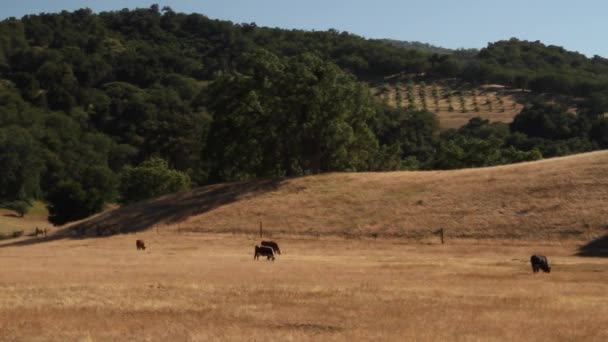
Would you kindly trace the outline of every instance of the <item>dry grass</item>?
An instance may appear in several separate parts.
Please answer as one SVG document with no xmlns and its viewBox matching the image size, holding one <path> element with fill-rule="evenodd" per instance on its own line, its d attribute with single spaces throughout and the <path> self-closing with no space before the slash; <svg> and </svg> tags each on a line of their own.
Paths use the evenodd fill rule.
<svg viewBox="0 0 608 342">
<path fill-rule="evenodd" d="M 259 341 L 344 340 L 489 341 L 605 341 L 608 337 L 608 264 L 603 260 L 571 256 L 577 246 L 563 243 L 516 245 L 495 240 L 484 244 L 437 245 L 405 244 L 398 240 L 348 240 L 332 238 L 278 238 L 285 253 L 275 262 L 252 260 L 253 245 L 260 241 L 250 235 L 212 234 L 147 233 L 81 240 L 62 240 L 23 246 L 8 246 L 0 241 L 0 341 Z M 528 260 L 531 253 L 543 253 L 549 256 L 554 273 L 532 275 Z M 134 240 L 144 238 L 149 249 L 144 252 L 135 251 Z"/>
<path fill-rule="evenodd" d="M 104 238 L 66 239 L 24 238 L 0 241 L 0 341 L 232 341 L 301 340 L 532 341 L 605 341 L 608 337 L 608 259 L 575 256 L 583 244 L 596 238 L 589 255 L 606 255 L 608 238 L 596 239 L 606 232 L 608 189 L 608 151 L 580 155 L 500 167 L 451 171 L 332 174 L 281 180 L 265 180 L 213 185 L 112 210 L 78 224 L 90 237 L 100 228 L 121 232 L 139 232 Z M 276 262 L 253 261 L 253 246 L 260 241 L 255 236 L 260 221 L 285 252 Z M 548 255 L 553 273 L 532 275 L 528 259 L 533 252 Z M 446 228 L 448 245 L 439 245 L 434 231 L 439 227 Z M 145 239 L 148 250 L 135 250 L 135 239 Z"/>
<path fill-rule="evenodd" d="M 52 232 L 52 225 L 47 220 L 48 212 L 43 202 L 36 201 L 24 217 L 18 217 L 17 213 L 4 209 L 0 209 L 0 233 L 9 234 L 15 231 L 23 230 L 25 234 L 30 234 L 35 231 L 35 227 L 45 228 Z"/>
<path fill-rule="evenodd" d="M 446 228 L 447 238 L 488 239 L 502 238 L 513 239 L 559 240 L 570 239 L 589 241 L 606 233 L 608 210 L 608 152 L 603 151 L 561 158 L 497 167 L 449 171 L 328 174 L 275 181 L 271 180 L 214 185 L 196 189 L 186 193 L 171 195 L 108 212 L 81 224 L 93 236 L 97 227 L 114 227 L 122 232 L 152 229 L 205 232 L 256 233 L 261 221 L 265 230 L 272 234 L 290 234 L 302 236 L 389 237 L 436 240 L 434 233 L 440 227 Z"/>
</svg>

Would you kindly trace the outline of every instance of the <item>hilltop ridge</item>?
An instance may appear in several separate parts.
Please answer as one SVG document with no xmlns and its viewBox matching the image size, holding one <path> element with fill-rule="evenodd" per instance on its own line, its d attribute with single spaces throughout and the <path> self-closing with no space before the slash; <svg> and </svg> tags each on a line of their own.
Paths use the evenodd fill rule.
<svg viewBox="0 0 608 342">
<path fill-rule="evenodd" d="M 200 232 L 255 233 L 261 221 L 268 233 L 318 236 L 323 235 L 422 238 L 431 237 L 438 228 L 445 228 L 451 237 L 472 238 L 487 238 L 592 239 L 606 230 L 608 209 L 605 204 L 608 199 L 608 152 L 594 152 L 584 154 L 505 166 L 447 171 L 388 172 L 368 173 L 336 173 L 279 180 L 260 180 L 213 185 L 197 188 L 191 191 L 162 197 L 109 211 L 71 227 L 84 229 L 89 234 L 94 234 L 97 226 L 122 232 L 152 229 L 162 229 Z"/>
</svg>

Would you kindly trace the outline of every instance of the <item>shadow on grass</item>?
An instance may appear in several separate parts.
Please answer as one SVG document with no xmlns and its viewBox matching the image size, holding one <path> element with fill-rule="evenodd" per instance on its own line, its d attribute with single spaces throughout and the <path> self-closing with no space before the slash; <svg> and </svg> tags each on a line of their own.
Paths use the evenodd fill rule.
<svg viewBox="0 0 608 342">
<path fill-rule="evenodd" d="M 59 240 L 68 237 L 67 235 L 62 233 L 58 233 L 47 237 L 32 237 L 31 235 L 27 235 L 27 239 L 12 238 L 3 240 L 0 240 L 0 248 L 8 247 L 23 246 L 32 245 Z M 12 240 L 18 240 L 16 241 L 8 242 Z"/>
<path fill-rule="evenodd" d="M 29 245 L 69 238 L 78 239 L 106 236 L 143 231 L 157 224 L 171 224 L 178 223 L 192 216 L 198 215 L 245 198 L 255 197 L 269 191 L 275 190 L 281 184 L 281 180 L 268 179 L 204 186 L 187 192 L 172 194 L 149 200 L 139 202 L 108 211 L 65 228 L 53 235 L 45 238 L 33 238 L 0 244 L 0 248 L 4 247 Z"/>
<path fill-rule="evenodd" d="M 594 257 L 608 257 L 608 234 L 591 241 L 588 243 L 580 247 L 577 255 L 581 256 Z"/>
</svg>

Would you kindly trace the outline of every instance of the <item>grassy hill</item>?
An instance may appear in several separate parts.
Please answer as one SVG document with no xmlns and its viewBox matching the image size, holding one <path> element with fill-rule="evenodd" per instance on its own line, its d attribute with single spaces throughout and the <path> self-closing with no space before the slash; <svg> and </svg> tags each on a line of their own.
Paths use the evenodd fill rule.
<svg viewBox="0 0 608 342">
<path fill-rule="evenodd" d="M 123 171 L 159 157 L 173 169 L 186 174 L 196 186 L 267 177 L 291 177 L 332 172 L 410 170 L 440 170 L 495 165 L 560 156 L 608 148 L 608 119 L 601 114 L 608 111 L 608 60 L 596 56 L 592 58 L 558 47 L 513 39 L 491 43 L 484 49 L 446 51 L 423 43 L 385 42 L 331 29 L 326 31 L 289 30 L 219 20 L 195 13 L 177 13 L 165 6 L 94 13 L 90 8 L 0 20 L 0 148 L 5 161 L 0 169 L 0 201 L 11 201 L 17 198 L 47 198 L 53 211 L 51 217 L 55 224 L 63 224 L 98 213 L 118 195 L 127 198 L 117 181 Z M 527 101 L 528 92 L 532 98 L 544 94 L 581 99 L 580 115 L 569 115 L 549 101 Z M 383 87 L 379 97 L 390 105 L 429 109 L 425 111 L 399 110 L 375 103 L 367 85 Z M 440 129 L 460 127 L 476 115 L 490 120 L 477 120 L 463 130 L 441 134 Z M 527 103 L 531 105 L 512 127 L 488 122 L 509 122 Z M 441 128 L 432 113 L 438 113 Z M 505 85 L 476 87 L 466 85 Z"/>
<path fill-rule="evenodd" d="M 51 229 L 51 225 L 47 220 L 48 212 L 43 202 L 36 201 L 24 217 L 19 217 L 15 212 L 4 209 L 0 209 L 0 234 L 10 234 L 15 231 L 22 231 L 26 234 L 29 234 L 34 231 L 35 227 Z"/>
<path fill-rule="evenodd" d="M 338 173 L 281 180 L 262 180 L 214 185 L 198 188 L 186 193 L 174 194 L 109 211 L 76 225 L 92 236 L 99 230 L 112 233 L 158 229 L 205 232 L 256 233 L 261 221 L 265 231 L 271 234 L 288 234 L 317 236 L 332 235 L 351 237 L 396 237 L 422 239 L 435 238 L 434 232 L 441 227 L 446 229 L 448 237 L 471 238 L 504 238 L 569 239 L 592 240 L 607 229 L 608 208 L 605 204 L 608 199 L 608 152 L 596 152 L 572 156 L 498 167 L 449 171 L 364 173 Z"/>
</svg>

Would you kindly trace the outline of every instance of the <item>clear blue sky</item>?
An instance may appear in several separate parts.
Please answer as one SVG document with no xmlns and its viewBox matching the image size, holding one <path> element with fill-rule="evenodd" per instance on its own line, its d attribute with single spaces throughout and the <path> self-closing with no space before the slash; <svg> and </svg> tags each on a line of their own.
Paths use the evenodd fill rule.
<svg viewBox="0 0 608 342">
<path fill-rule="evenodd" d="M 389 38 L 401 40 L 418 41 L 449 48 L 481 48 L 494 41 L 515 37 L 527 40 L 540 40 L 546 44 L 559 45 L 569 50 L 578 51 L 589 56 L 596 55 L 608 57 L 608 41 L 605 35 L 608 31 L 608 0 L 510 0 L 506 1 L 484 0 L 236 0 L 185 0 L 145 1 L 135 0 L 129 1 L 107 0 L 89 1 L 67 0 L 0 0 L 0 19 L 12 16 L 20 18 L 24 15 L 72 10 L 87 7 L 96 12 L 149 6 L 157 2 L 161 8 L 167 5 L 177 12 L 200 13 L 212 18 L 230 20 L 236 23 L 254 22 L 260 26 L 322 30 L 332 28 L 357 34 L 369 38 Z"/>
</svg>

